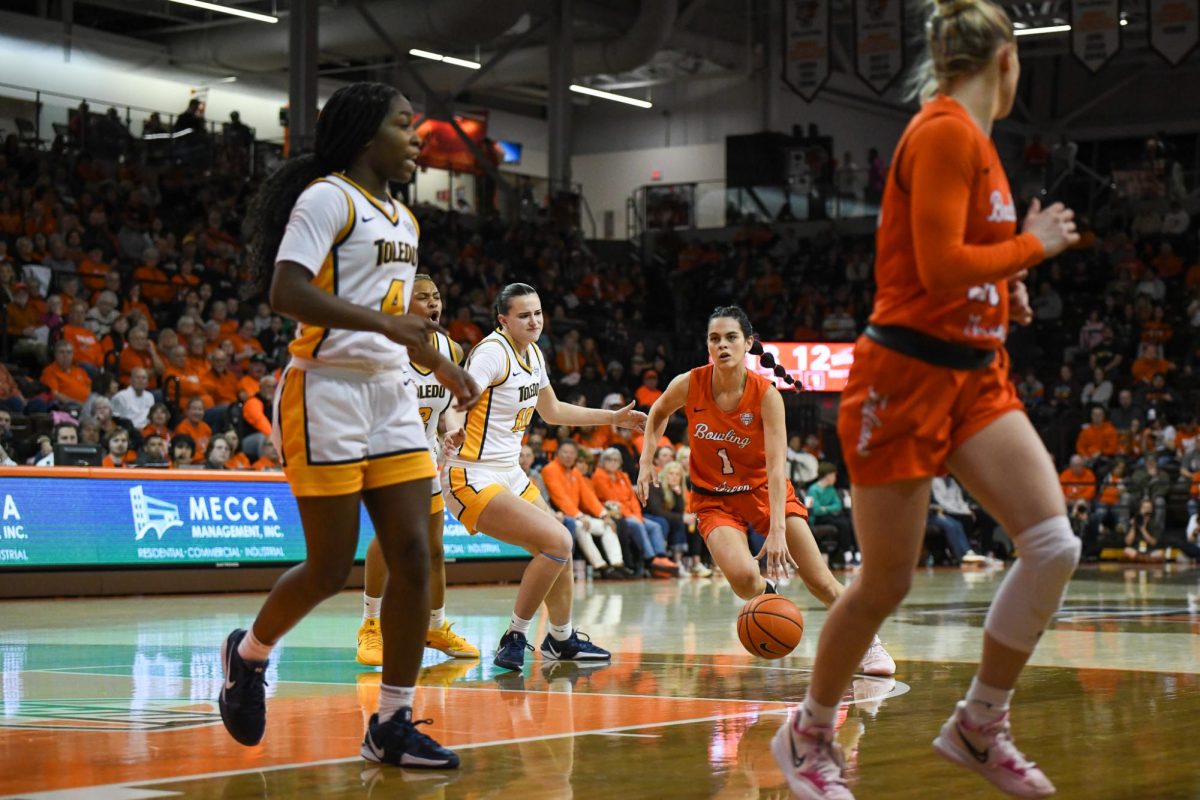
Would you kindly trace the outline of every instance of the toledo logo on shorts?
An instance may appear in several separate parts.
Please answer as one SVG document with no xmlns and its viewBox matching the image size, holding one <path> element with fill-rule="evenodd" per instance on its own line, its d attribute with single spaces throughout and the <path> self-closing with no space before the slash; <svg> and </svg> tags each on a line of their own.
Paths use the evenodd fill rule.
<svg viewBox="0 0 1200 800">
<path fill-rule="evenodd" d="M 131 506 L 135 526 L 136 540 L 141 540 L 149 532 L 154 531 L 160 541 L 166 531 L 184 524 L 180 517 L 177 505 L 147 496 L 142 485 L 136 485 L 129 490 Z"/>
</svg>

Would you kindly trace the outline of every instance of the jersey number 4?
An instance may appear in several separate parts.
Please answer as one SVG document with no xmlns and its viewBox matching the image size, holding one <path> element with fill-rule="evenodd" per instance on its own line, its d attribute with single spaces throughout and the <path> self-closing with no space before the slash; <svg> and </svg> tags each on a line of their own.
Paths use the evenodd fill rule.
<svg viewBox="0 0 1200 800">
<path fill-rule="evenodd" d="M 728 456 L 726 448 L 718 449 L 717 453 L 722 463 L 722 475 L 729 475 L 734 473 L 734 468 Z"/>
<path fill-rule="evenodd" d="M 393 279 L 381 304 L 381 311 L 388 314 L 395 315 L 402 315 L 406 313 L 406 306 L 404 298 L 405 281 L 400 279 Z"/>
</svg>

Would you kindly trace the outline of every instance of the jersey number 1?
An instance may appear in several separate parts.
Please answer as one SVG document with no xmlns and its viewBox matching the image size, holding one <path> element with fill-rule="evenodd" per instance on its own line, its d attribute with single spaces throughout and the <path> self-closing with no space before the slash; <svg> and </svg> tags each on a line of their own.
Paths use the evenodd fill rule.
<svg viewBox="0 0 1200 800">
<path fill-rule="evenodd" d="M 734 473 L 734 468 L 728 456 L 726 448 L 722 448 L 717 451 L 717 453 L 722 463 L 722 475 L 729 475 Z"/>
<path fill-rule="evenodd" d="M 393 279 L 381 304 L 381 311 L 388 314 L 395 315 L 402 315 L 406 313 L 406 308 L 404 298 L 405 281 L 400 279 Z"/>
</svg>

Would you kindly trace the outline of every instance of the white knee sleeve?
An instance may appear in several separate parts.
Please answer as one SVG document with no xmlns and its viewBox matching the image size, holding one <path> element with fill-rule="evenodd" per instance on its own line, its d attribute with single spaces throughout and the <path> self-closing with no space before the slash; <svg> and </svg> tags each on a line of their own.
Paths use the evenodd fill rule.
<svg viewBox="0 0 1200 800">
<path fill-rule="evenodd" d="M 1045 520 L 1013 537 L 1020 558 L 1003 582 L 992 603 L 985 622 L 985 631 L 1004 646 L 1026 653 L 1033 651 L 1042 633 L 1061 604 L 1068 583 L 1079 561 L 1081 544 L 1073 532 L 1067 517 L 1063 515 Z"/>
</svg>

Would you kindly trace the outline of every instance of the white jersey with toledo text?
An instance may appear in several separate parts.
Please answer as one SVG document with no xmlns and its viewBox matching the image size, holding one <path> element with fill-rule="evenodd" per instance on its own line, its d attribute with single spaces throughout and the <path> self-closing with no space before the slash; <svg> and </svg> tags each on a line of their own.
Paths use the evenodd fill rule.
<svg viewBox="0 0 1200 800">
<path fill-rule="evenodd" d="M 295 261 L 314 275 L 313 282 L 319 288 L 358 305 L 399 315 L 406 313 L 417 269 L 419 228 L 414 216 L 403 204 L 392 198 L 384 203 L 338 172 L 311 183 L 296 201 L 275 261 Z M 407 349 L 377 333 L 326 328 L 302 323 L 289 349 L 299 362 L 377 371 L 408 366 Z"/>
<path fill-rule="evenodd" d="M 420 415 L 425 426 L 426 436 L 431 450 L 436 456 L 440 450 L 440 438 L 438 434 L 438 426 L 442 415 L 450 406 L 454 399 L 452 393 L 438 381 L 432 370 L 427 370 L 413 362 L 409 368 L 415 390 Z M 461 364 L 463 357 L 461 348 L 443 333 L 435 332 L 432 338 L 433 344 L 442 355 L 456 364 Z"/>
<path fill-rule="evenodd" d="M 549 376 L 543 355 L 536 344 L 530 344 L 523 358 L 518 356 L 512 340 L 501 331 L 495 331 L 484 338 L 470 351 L 465 368 L 481 387 L 485 387 L 479 403 L 468 412 L 464 442 L 457 454 L 447 459 L 448 464 L 460 466 L 481 465 L 517 467 L 523 437 L 532 420 L 540 390 L 549 385 Z"/>
</svg>

